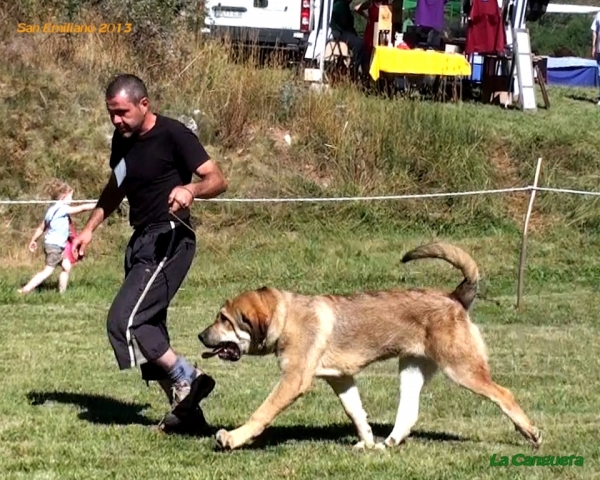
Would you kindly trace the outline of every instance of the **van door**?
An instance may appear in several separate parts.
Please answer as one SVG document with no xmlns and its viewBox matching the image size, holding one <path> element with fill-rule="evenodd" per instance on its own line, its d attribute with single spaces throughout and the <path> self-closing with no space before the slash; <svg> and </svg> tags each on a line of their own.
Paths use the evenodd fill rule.
<svg viewBox="0 0 600 480">
<path fill-rule="evenodd" d="M 260 29 L 300 30 L 302 0 L 208 0 L 206 4 L 207 12 L 205 23 L 208 25 Z"/>
</svg>

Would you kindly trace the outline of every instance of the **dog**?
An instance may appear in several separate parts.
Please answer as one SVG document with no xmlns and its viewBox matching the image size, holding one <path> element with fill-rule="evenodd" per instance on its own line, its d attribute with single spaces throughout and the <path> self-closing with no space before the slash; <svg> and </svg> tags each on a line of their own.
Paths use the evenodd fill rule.
<svg viewBox="0 0 600 480">
<path fill-rule="evenodd" d="M 487 359 L 487 350 L 478 328 L 470 319 L 469 310 L 476 296 L 479 278 L 478 266 L 468 254 L 456 246 L 442 243 L 431 243 L 417 247 L 403 256 L 402 262 L 431 258 L 444 260 L 462 272 L 464 280 L 450 293 L 434 289 L 397 289 L 341 295 L 307 296 L 267 287 L 242 293 L 224 303 L 214 322 L 197 336 L 205 347 L 215 349 L 209 355 L 217 354 L 224 360 L 237 360 L 243 355 L 276 355 L 281 372 L 280 380 L 268 397 L 245 424 L 231 431 L 219 430 L 216 435 L 217 445 L 223 449 L 232 450 L 250 443 L 262 434 L 276 417 L 309 389 L 315 377 L 324 379 L 338 396 L 345 411 L 356 427 L 360 439 L 354 449 L 383 449 L 401 444 L 409 435 L 418 418 L 420 391 L 438 369 L 459 385 L 494 402 L 513 423 L 516 429 L 537 449 L 542 443 L 541 431 L 534 426 L 518 404 L 510 391 L 492 381 Z M 376 443 L 354 379 L 356 374 L 372 363 L 389 359 L 399 357 L 400 399 L 394 427 L 383 443 Z"/>
</svg>

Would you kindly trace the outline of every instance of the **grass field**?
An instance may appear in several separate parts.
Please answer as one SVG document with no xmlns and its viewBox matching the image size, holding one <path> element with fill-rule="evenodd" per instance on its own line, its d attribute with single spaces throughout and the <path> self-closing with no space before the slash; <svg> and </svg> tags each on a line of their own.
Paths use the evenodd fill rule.
<svg viewBox="0 0 600 480">
<path fill-rule="evenodd" d="M 353 453 L 356 432 L 330 389 L 318 380 L 311 391 L 280 416 L 255 447 L 229 453 L 216 452 L 213 438 L 163 436 L 153 429 L 167 406 L 157 386 L 146 387 L 135 371 L 118 372 L 105 333 L 106 310 L 120 282 L 121 243 L 110 255 L 91 256 L 75 270 L 68 294 L 59 298 L 52 283 L 28 297 L 18 297 L 13 290 L 31 274 L 42 258 L 4 269 L 0 277 L 1 348 L 4 354 L 0 400 L 0 477 L 4 479 L 209 478 L 457 478 L 598 478 L 598 398 L 595 386 L 600 379 L 600 361 L 597 353 L 600 305 L 597 286 L 600 264 L 596 254 L 600 241 L 597 235 L 569 234 L 564 230 L 531 237 L 524 310 L 514 311 L 519 232 L 443 238 L 467 248 L 478 262 L 484 278 L 473 314 L 490 349 L 490 362 L 496 381 L 512 390 L 523 408 L 545 433 L 540 455 L 584 456 L 584 467 L 490 467 L 491 455 L 531 454 L 531 450 L 494 405 L 458 387 L 439 375 L 424 389 L 419 423 L 405 446 L 383 452 Z M 392 229 L 376 231 L 339 224 L 336 228 L 314 227 L 289 233 L 246 228 L 239 237 L 203 232 L 193 270 L 171 307 L 170 322 L 174 346 L 217 378 L 217 388 L 203 404 L 207 418 L 214 426 L 230 428 L 243 422 L 268 394 L 278 378 L 274 358 L 258 359 L 246 357 L 236 364 L 200 359 L 196 334 L 212 320 L 223 299 L 245 289 L 268 285 L 309 293 L 378 289 L 400 285 L 455 287 L 461 275 L 445 263 L 432 261 L 403 266 L 399 261 L 404 251 L 433 237 L 427 232 L 404 233 Z M 365 407 L 379 439 L 385 437 L 392 427 L 397 406 L 397 377 L 395 361 L 370 366 L 358 379 Z"/>
</svg>

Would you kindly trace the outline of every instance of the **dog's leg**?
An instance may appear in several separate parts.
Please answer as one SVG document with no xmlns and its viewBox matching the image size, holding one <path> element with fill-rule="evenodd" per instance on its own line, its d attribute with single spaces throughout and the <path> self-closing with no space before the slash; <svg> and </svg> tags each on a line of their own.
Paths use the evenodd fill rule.
<svg viewBox="0 0 600 480">
<path fill-rule="evenodd" d="M 311 384 L 312 380 L 312 373 L 306 376 L 299 366 L 290 370 L 298 373 L 285 373 L 275 388 L 267 398 L 246 423 L 233 431 L 219 430 L 216 435 L 217 444 L 222 448 L 232 450 L 250 442 L 261 434 L 270 423 L 286 408 L 307 391 Z"/>
<path fill-rule="evenodd" d="M 477 369 L 472 366 L 461 365 L 456 367 L 447 367 L 443 369 L 444 373 L 451 379 L 460 385 L 468 389 L 493 401 L 511 420 L 514 424 L 516 429 L 537 449 L 541 445 L 542 441 L 541 433 L 532 423 L 515 400 L 511 391 L 493 382 L 487 365 L 479 365 Z"/>
<path fill-rule="evenodd" d="M 425 383 L 432 377 L 436 370 L 436 366 L 434 362 L 424 359 L 406 358 L 402 358 L 399 363 L 400 373 L 400 396 L 398 409 L 395 424 L 392 431 L 384 442 L 386 446 L 391 447 L 399 445 L 403 440 L 407 438 L 411 430 L 417 421 L 419 412 L 420 392 Z"/>
<path fill-rule="evenodd" d="M 489 366 L 485 357 L 476 345 L 470 345 L 466 341 L 461 348 L 454 347 L 451 358 L 442 358 L 438 365 L 450 379 L 462 386 L 493 401 L 514 424 L 516 429 L 537 449 L 542 443 L 541 433 L 532 423 L 515 400 L 511 391 L 497 384 L 492 381 Z"/>
<path fill-rule="evenodd" d="M 382 448 L 375 444 L 371 427 L 367 420 L 367 414 L 363 407 L 359 392 L 354 379 L 351 375 L 342 377 L 329 377 L 325 378 L 340 400 L 345 411 L 348 416 L 353 422 L 357 429 L 360 440 L 354 447 L 356 450 L 376 448 Z"/>
</svg>

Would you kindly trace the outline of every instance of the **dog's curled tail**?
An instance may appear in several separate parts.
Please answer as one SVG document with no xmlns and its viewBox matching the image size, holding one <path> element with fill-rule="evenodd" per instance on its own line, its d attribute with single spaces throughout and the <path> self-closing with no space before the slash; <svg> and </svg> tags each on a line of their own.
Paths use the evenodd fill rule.
<svg viewBox="0 0 600 480">
<path fill-rule="evenodd" d="M 469 309 L 477 293 L 479 277 L 478 266 L 471 256 L 458 247 L 449 244 L 441 243 L 432 243 L 420 246 L 406 253 L 402 259 L 403 263 L 418 259 L 431 258 L 443 259 L 462 272 L 464 279 L 450 295 L 453 298 L 461 303 L 466 310 Z"/>
</svg>

